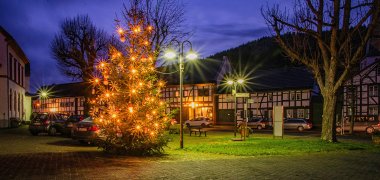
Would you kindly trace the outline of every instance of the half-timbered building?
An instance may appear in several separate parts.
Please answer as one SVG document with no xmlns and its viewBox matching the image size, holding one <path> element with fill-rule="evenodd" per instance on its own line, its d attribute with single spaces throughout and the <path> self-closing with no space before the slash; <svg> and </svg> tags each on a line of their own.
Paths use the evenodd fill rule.
<svg viewBox="0 0 380 180">
<path fill-rule="evenodd" d="M 242 120 L 242 116 L 244 108 L 245 99 L 251 99 L 254 100 L 247 104 L 248 115 L 256 117 L 263 117 L 271 119 L 272 115 L 273 106 L 277 106 L 279 105 L 284 107 L 284 116 L 288 118 L 299 118 L 312 119 L 312 97 L 318 94 L 318 89 L 311 74 L 303 68 L 286 68 L 282 69 L 260 70 L 253 73 L 252 84 L 245 88 L 237 88 L 238 93 L 246 92 L 251 95 L 247 98 L 237 97 L 237 110 L 238 120 Z M 232 124 L 234 121 L 234 97 L 231 93 L 231 87 L 230 89 L 223 87 L 221 88 L 227 90 L 219 94 L 217 99 L 218 105 L 218 110 L 217 115 L 219 124 Z"/>
<path fill-rule="evenodd" d="M 231 66 L 229 60 L 225 57 L 222 61 L 218 60 L 207 59 L 185 64 L 183 95 L 183 111 L 182 116 L 185 121 L 199 116 L 210 117 L 216 124 L 217 120 L 215 117 L 216 111 L 216 91 L 219 84 L 220 86 L 225 74 L 231 72 Z M 174 73 L 169 75 L 164 75 L 163 77 L 167 82 L 167 86 L 163 89 L 162 98 L 168 103 L 167 112 L 178 110 L 180 106 L 179 77 L 178 73 Z M 166 72 L 178 72 L 175 67 L 175 66 L 164 70 Z M 179 119 L 180 113 L 176 113 L 174 119 Z"/>
<path fill-rule="evenodd" d="M 366 57 L 361 63 L 360 67 L 360 71 L 356 73 L 344 83 L 344 96 L 343 107 L 342 111 L 343 117 L 355 117 L 355 120 L 363 120 L 361 121 L 370 120 L 377 120 L 379 113 L 379 99 L 380 77 L 380 57 Z"/>
<path fill-rule="evenodd" d="M 55 84 L 41 87 L 39 90 L 39 96 L 34 99 L 32 104 L 33 106 L 33 112 L 45 113 L 49 112 L 60 113 L 70 115 L 84 115 L 84 102 L 85 98 L 84 97 L 86 93 L 91 93 L 92 88 L 87 84 L 82 82 L 78 82 L 79 83 Z M 45 92 L 47 94 L 45 96 L 41 95 L 42 92 Z"/>
</svg>

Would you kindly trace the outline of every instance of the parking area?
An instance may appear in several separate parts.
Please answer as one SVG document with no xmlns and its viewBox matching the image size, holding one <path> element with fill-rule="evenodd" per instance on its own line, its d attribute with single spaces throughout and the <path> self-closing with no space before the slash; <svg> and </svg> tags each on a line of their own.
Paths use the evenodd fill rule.
<svg viewBox="0 0 380 180">
<path fill-rule="evenodd" d="M 260 156 L 256 157 L 212 156 L 208 158 L 201 158 L 195 157 L 190 153 L 186 156 L 176 156 L 166 155 L 159 157 L 141 157 L 113 156 L 105 154 L 95 147 L 84 145 L 70 139 L 58 136 L 54 137 L 45 135 L 31 136 L 25 126 L 17 129 L 0 130 L 0 179 L 380 179 L 380 152 L 355 151 L 342 153 L 319 153 L 300 156 Z"/>
</svg>

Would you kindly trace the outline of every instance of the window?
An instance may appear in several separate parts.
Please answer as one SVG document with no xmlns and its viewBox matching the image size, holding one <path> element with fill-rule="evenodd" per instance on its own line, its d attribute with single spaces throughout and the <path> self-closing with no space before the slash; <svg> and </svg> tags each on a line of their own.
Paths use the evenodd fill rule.
<svg viewBox="0 0 380 180">
<path fill-rule="evenodd" d="M 301 93 L 296 93 L 296 100 L 301 100 L 302 98 Z"/>
<path fill-rule="evenodd" d="M 297 117 L 300 118 L 304 118 L 305 116 L 304 109 L 297 109 Z"/>
<path fill-rule="evenodd" d="M 291 93 L 290 96 L 290 100 L 295 100 L 295 93 Z"/>
<path fill-rule="evenodd" d="M 268 100 L 269 102 L 273 101 L 273 94 L 268 94 Z"/>
<path fill-rule="evenodd" d="M 16 91 L 14 91 L 14 111 L 16 111 L 17 107 L 17 98 Z"/>
<path fill-rule="evenodd" d="M 9 53 L 9 78 L 12 79 L 13 72 L 12 74 L 13 71 L 12 70 L 12 64 L 13 60 L 12 62 L 13 57 L 12 54 Z"/>
<path fill-rule="evenodd" d="M 12 89 L 10 89 L 9 96 L 9 110 L 12 111 L 12 105 L 13 97 L 12 99 L 13 95 Z"/>
<path fill-rule="evenodd" d="M 189 90 L 184 90 L 183 92 L 183 96 L 186 97 L 190 96 Z"/>
<path fill-rule="evenodd" d="M 293 109 L 287 109 L 286 112 L 286 117 L 289 118 L 293 118 Z"/>
<path fill-rule="evenodd" d="M 209 96 L 209 89 L 198 89 L 198 96 Z"/>
<path fill-rule="evenodd" d="M 21 67 L 21 86 L 24 86 L 24 69 L 25 68 Z"/>
<path fill-rule="evenodd" d="M 14 72 L 13 80 L 16 81 L 17 75 L 17 70 L 16 72 L 17 64 L 17 59 L 14 59 L 14 64 L 13 68 L 14 66 L 13 71 L 14 69 L 13 74 Z"/>
<path fill-rule="evenodd" d="M 378 115 L 378 106 L 376 105 L 371 105 L 370 107 L 369 105 L 368 112 L 369 110 L 368 115 Z"/>
<path fill-rule="evenodd" d="M 18 93 L 18 100 L 17 103 L 18 101 L 17 109 L 19 113 L 20 111 L 20 101 L 21 103 L 20 93 Z"/>
<path fill-rule="evenodd" d="M 370 85 L 369 87 L 369 91 L 368 94 L 369 92 L 369 97 L 377 97 L 378 95 L 378 89 L 377 85 Z"/>
<path fill-rule="evenodd" d="M 18 63 L 18 74 L 17 83 L 20 84 L 21 84 L 21 65 L 22 64 Z"/>
</svg>

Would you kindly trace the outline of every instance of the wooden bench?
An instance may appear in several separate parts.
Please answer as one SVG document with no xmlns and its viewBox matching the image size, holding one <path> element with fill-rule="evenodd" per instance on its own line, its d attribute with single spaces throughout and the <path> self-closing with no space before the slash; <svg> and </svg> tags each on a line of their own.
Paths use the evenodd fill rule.
<svg viewBox="0 0 380 180">
<path fill-rule="evenodd" d="M 190 137 L 194 131 L 194 133 L 196 136 L 198 132 L 200 137 L 202 134 L 203 133 L 206 138 L 207 134 L 207 130 L 200 126 L 188 126 Z"/>
</svg>

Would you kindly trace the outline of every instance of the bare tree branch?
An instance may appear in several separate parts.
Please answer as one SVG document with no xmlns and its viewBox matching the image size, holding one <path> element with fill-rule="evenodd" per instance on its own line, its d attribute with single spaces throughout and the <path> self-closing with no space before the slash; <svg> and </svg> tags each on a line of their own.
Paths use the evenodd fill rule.
<svg viewBox="0 0 380 180">
<path fill-rule="evenodd" d="M 74 79 L 80 79 L 84 81 L 88 81 L 94 73 L 94 65 L 97 58 L 106 54 L 109 42 L 109 38 L 105 32 L 96 28 L 91 21 L 87 15 L 83 16 L 79 15 L 72 19 L 68 18 L 61 25 L 61 30 L 55 37 L 51 43 L 51 49 L 53 57 L 55 58 L 60 69 L 65 75 Z"/>
</svg>

